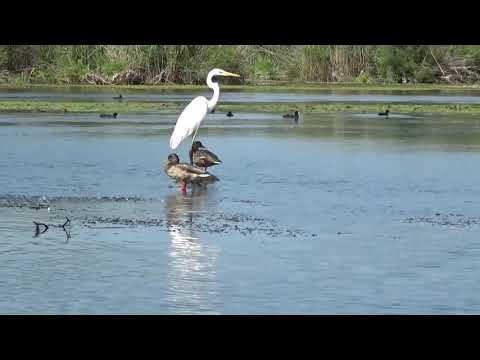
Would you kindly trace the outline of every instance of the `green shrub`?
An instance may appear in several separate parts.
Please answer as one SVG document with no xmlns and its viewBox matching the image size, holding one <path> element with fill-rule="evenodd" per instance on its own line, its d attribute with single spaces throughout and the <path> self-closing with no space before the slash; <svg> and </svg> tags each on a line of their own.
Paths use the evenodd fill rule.
<svg viewBox="0 0 480 360">
<path fill-rule="evenodd" d="M 364 83 L 370 83 L 371 81 L 369 74 L 366 74 L 368 73 L 362 71 L 357 77 L 356 76 L 355 82 Z"/>
<path fill-rule="evenodd" d="M 416 70 L 414 76 L 415 81 L 419 83 L 434 83 L 437 79 L 438 76 L 441 75 L 438 70 L 432 69 L 434 68 L 425 67 L 421 67 Z"/>
</svg>

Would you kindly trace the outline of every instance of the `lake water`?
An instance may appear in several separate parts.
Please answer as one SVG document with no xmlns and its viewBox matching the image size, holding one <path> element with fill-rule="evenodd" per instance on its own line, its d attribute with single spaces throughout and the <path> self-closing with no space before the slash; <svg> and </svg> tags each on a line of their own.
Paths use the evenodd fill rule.
<svg viewBox="0 0 480 360">
<path fill-rule="evenodd" d="M 0 113 L 0 314 L 413 314 L 480 313 L 480 243 L 478 238 L 480 219 L 480 117 L 476 115 L 405 114 L 383 120 L 374 114 L 337 113 L 331 114 L 302 114 L 298 125 L 276 114 L 240 113 L 230 120 L 222 114 L 209 114 L 197 137 L 224 161 L 210 170 L 221 180 L 205 189 L 196 188 L 184 197 L 163 171 L 163 163 L 170 152 L 168 140 L 178 114 L 171 112 L 121 115 L 118 119 L 100 119 L 94 114 Z M 34 221 L 54 225 L 64 224 L 66 215 L 71 221 L 71 228 L 51 227 L 36 237 Z M 188 160 L 188 140 L 178 150 L 181 160 Z"/>
<path fill-rule="evenodd" d="M 397 90 L 378 92 L 380 91 L 332 90 L 300 90 L 287 92 L 278 90 L 269 92 L 241 91 L 221 91 L 221 103 L 344 103 L 375 103 L 398 104 L 406 103 L 427 104 L 480 104 L 480 90 L 462 90 L 453 92 L 443 91 L 407 91 Z M 61 88 L 11 89 L 5 88 L 0 90 L 0 101 L 18 100 L 55 102 L 59 101 L 78 102 L 119 102 L 115 98 L 121 93 L 123 97 L 122 102 L 174 102 L 187 103 L 195 96 L 201 95 L 211 97 L 211 90 L 182 90 L 170 91 L 160 90 L 156 91 L 140 89 L 129 89 L 115 92 L 108 88 L 106 89 L 98 88 L 87 92 L 80 88 Z"/>
</svg>

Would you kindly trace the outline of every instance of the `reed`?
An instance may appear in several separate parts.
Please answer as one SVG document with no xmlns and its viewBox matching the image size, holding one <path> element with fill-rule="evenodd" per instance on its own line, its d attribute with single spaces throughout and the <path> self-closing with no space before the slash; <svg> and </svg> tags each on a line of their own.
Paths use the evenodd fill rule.
<svg viewBox="0 0 480 360">
<path fill-rule="evenodd" d="M 104 85 L 177 84 L 203 84 L 207 71 L 214 67 L 224 68 L 241 74 L 244 83 L 252 84 L 273 81 L 342 83 L 346 82 L 385 83 L 409 82 L 414 83 L 454 83 L 476 84 L 480 79 L 480 46 L 459 46 L 401 45 L 395 46 L 327 45 L 46 45 L 0 45 L 0 83 L 23 84 L 85 84 L 92 83 Z M 236 84 L 239 80 L 230 80 L 230 84 Z"/>
</svg>

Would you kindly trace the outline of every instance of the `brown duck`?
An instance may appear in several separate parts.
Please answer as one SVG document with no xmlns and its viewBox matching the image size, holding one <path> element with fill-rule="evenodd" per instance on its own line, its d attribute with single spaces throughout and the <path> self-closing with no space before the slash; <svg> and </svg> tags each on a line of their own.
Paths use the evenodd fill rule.
<svg viewBox="0 0 480 360">
<path fill-rule="evenodd" d="M 192 147 L 189 153 L 190 157 L 190 161 L 191 165 L 194 165 L 202 168 L 206 171 L 208 167 L 220 164 L 222 162 L 217 155 L 210 151 L 206 149 L 200 141 L 195 141 L 192 145 Z"/>
<path fill-rule="evenodd" d="M 177 154 L 173 153 L 169 155 L 164 167 L 165 173 L 170 177 L 180 182 L 180 190 L 182 193 L 186 193 L 186 189 L 187 183 L 201 183 L 205 180 L 213 180 L 217 179 L 216 177 L 203 170 L 199 168 L 185 163 L 181 163 Z"/>
</svg>

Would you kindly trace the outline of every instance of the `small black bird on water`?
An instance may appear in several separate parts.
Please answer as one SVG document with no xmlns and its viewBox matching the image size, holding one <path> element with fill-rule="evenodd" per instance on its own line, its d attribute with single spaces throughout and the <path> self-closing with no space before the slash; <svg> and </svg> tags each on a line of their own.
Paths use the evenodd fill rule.
<svg viewBox="0 0 480 360">
<path fill-rule="evenodd" d="M 100 117 L 103 118 L 116 118 L 118 114 L 119 113 L 114 112 L 116 113 L 110 114 L 100 114 Z"/>
<path fill-rule="evenodd" d="M 283 118 L 292 118 L 296 120 L 294 121 L 298 121 L 299 117 L 299 115 L 298 111 L 295 111 L 294 114 L 291 114 L 291 113 L 283 115 Z"/>
<path fill-rule="evenodd" d="M 212 109 L 210 113 L 215 113 L 215 109 Z"/>
<path fill-rule="evenodd" d="M 377 114 L 380 116 L 384 116 L 388 117 L 389 115 L 390 110 L 389 112 L 388 108 L 385 112 L 381 112 Z"/>
<path fill-rule="evenodd" d="M 228 117 L 233 117 L 234 116 L 232 112 L 230 111 L 225 115 Z"/>
<path fill-rule="evenodd" d="M 123 98 L 122 94 L 118 94 L 120 95 L 116 97 L 113 97 L 113 99 L 120 100 L 124 99 Z"/>
</svg>

